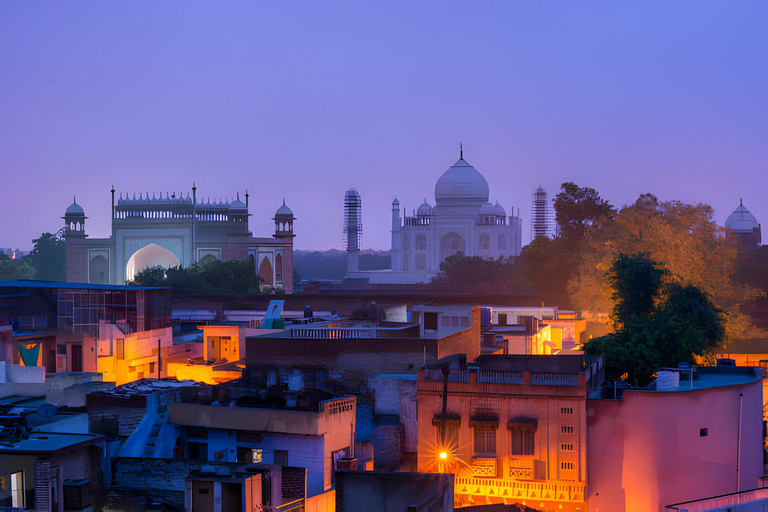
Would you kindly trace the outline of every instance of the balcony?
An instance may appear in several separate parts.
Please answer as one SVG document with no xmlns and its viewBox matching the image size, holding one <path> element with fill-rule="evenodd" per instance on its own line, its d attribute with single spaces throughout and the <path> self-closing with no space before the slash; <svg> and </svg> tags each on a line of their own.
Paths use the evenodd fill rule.
<svg viewBox="0 0 768 512">
<path fill-rule="evenodd" d="M 462 496 L 479 496 L 491 498 L 527 500 L 527 499 L 565 503 L 575 503 L 584 502 L 585 483 L 579 482 L 545 481 L 522 481 L 501 479 L 456 477 L 454 491 L 457 497 Z"/>
</svg>

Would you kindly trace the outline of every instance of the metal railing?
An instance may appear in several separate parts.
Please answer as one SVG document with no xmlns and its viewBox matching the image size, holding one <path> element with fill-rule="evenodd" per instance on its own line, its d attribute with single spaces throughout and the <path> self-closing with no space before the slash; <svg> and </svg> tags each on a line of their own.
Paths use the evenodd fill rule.
<svg viewBox="0 0 768 512">
<path fill-rule="evenodd" d="M 585 483 L 579 482 L 545 481 L 523 481 L 503 479 L 456 477 L 455 482 L 455 495 L 493 496 L 497 498 L 522 499 L 563 502 L 584 502 Z"/>
<path fill-rule="evenodd" d="M 480 383 L 507 384 L 523 384 L 523 373 L 521 372 L 498 371 L 490 370 L 478 370 L 477 377 L 477 382 Z"/>
</svg>

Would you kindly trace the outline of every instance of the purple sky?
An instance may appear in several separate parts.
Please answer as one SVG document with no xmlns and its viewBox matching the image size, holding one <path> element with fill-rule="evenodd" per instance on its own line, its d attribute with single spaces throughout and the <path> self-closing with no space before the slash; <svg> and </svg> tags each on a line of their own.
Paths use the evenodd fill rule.
<svg viewBox="0 0 768 512">
<path fill-rule="evenodd" d="M 529 238 L 531 193 L 541 183 L 553 197 L 563 180 L 593 187 L 617 206 L 649 191 L 662 198 L 711 203 L 721 224 L 743 196 L 745 205 L 765 224 L 768 217 L 768 1 L 681 2 L 378 2 L 32 2 L 0 0 L 0 245 L 30 249 L 32 238 L 62 226 L 60 218 L 75 194 L 90 218 L 86 226 L 91 237 L 108 236 L 111 184 L 120 192 L 188 192 L 194 179 L 202 196 L 228 197 L 250 190 L 253 234 L 267 237 L 273 230 L 271 218 L 284 197 L 296 215 L 297 249 L 340 248 L 344 190 L 355 186 L 363 197 L 364 247 L 389 249 L 390 202 L 396 195 L 409 211 L 426 199 L 434 204 L 434 182 L 458 157 L 458 142 L 464 142 L 465 158 L 489 180 L 492 201 L 522 210 L 525 241 Z"/>
</svg>

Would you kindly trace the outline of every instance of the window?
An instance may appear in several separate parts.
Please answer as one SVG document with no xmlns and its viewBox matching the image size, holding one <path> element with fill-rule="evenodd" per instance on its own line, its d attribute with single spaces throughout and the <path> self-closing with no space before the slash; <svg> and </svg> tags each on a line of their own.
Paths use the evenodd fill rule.
<svg viewBox="0 0 768 512">
<path fill-rule="evenodd" d="M 128 368 L 128 372 L 131 373 L 137 372 L 136 371 L 136 367 L 134 366 L 129 366 Z"/>
<path fill-rule="evenodd" d="M 503 313 L 499 313 L 498 316 L 498 325 L 508 325 L 507 321 L 507 314 Z"/>
<path fill-rule="evenodd" d="M 574 447 L 573 449 L 574 445 L 571 443 L 561 443 L 560 447 L 561 451 L 573 451 Z"/>
<path fill-rule="evenodd" d="M 465 316 L 461 316 L 463 317 L 459 317 L 461 327 L 468 327 L 469 325 L 469 318 Z"/>
<path fill-rule="evenodd" d="M 149 365 L 149 372 L 150 374 L 154 374 L 155 372 L 156 363 L 154 362 L 150 362 Z"/>
<path fill-rule="evenodd" d="M 284 466 L 288 466 L 288 451 L 284 450 L 274 450 L 274 465 Z"/>
<path fill-rule="evenodd" d="M 13 473 L 11 475 L 11 506 L 14 507 L 22 508 L 25 506 L 24 501 L 24 492 L 23 473 L 22 471 Z"/>
<path fill-rule="evenodd" d="M 488 427 L 473 427 L 473 451 L 476 456 L 495 457 L 496 455 L 496 429 Z"/>
<path fill-rule="evenodd" d="M 573 470 L 574 468 L 574 463 L 572 462 L 561 462 L 560 469 L 563 470 Z"/>
<path fill-rule="evenodd" d="M 453 316 L 452 318 L 451 316 L 451 325 L 455 327 L 458 327 L 459 325 L 459 319 L 457 316 Z"/>
<path fill-rule="evenodd" d="M 124 347 L 124 341 L 126 341 L 122 338 L 117 338 L 116 341 L 116 356 L 117 360 L 124 360 L 125 358 Z"/>
<path fill-rule="evenodd" d="M 561 407 L 560 411 L 561 415 L 572 415 L 573 413 L 573 408 L 571 407 Z"/>
<path fill-rule="evenodd" d="M 570 425 L 562 425 L 560 429 L 560 433 L 563 434 L 573 434 L 574 432 L 574 427 Z"/>
<path fill-rule="evenodd" d="M 708 428 L 704 428 L 700 429 L 700 437 L 704 437 L 708 436 Z"/>
<path fill-rule="evenodd" d="M 448 316 L 442 316 L 441 319 L 441 325 L 444 327 L 449 327 L 450 325 L 450 317 Z"/>
<path fill-rule="evenodd" d="M 425 312 L 424 315 L 424 326 L 425 330 L 438 330 L 438 313 Z"/>
<path fill-rule="evenodd" d="M 62 344 L 58 344 L 56 350 L 57 350 L 57 354 L 60 355 L 66 356 L 67 354 L 67 349 L 66 345 Z"/>
<path fill-rule="evenodd" d="M 534 455 L 535 451 L 534 437 L 535 432 L 530 430 L 516 429 L 511 429 L 511 455 Z"/>
</svg>

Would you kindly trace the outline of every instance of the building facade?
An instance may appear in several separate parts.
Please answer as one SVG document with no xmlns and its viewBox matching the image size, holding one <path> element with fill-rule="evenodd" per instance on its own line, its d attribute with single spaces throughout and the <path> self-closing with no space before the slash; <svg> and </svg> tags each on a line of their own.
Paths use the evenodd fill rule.
<svg viewBox="0 0 768 512">
<path fill-rule="evenodd" d="M 283 203 L 274 215 L 275 231 L 271 238 L 255 238 L 248 229 L 248 193 L 244 204 L 239 198 L 232 201 L 203 202 L 197 198 L 197 190 L 193 186 L 191 196 L 161 195 L 132 197 L 120 195 L 116 202 L 114 188 L 112 192 L 112 235 L 108 238 L 88 238 L 85 229 L 86 216 L 83 209 L 76 201 L 68 207 L 64 215 L 67 259 L 67 281 L 100 284 L 124 284 L 146 267 L 157 265 L 186 267 L 209 256 L 219 259 L 249 258 L 253 261 L 254 269 L 263 280 L 263 285 L 291 293 L 293 288 L 293 212 Z"/>
<path fill-rule="evenodd" d="M 458 356 L 443 359 L 419 372 L 417 388 L 419 442 L 418 455 L 418 472 L 448 472 L 456 474 L 455 497 L 457 506 L 522 503 L 548 510 L 586 510 L 585 491 L 587 479 L 587 426 L 586 399 L 590 392 L 601 384 L 602 358 L 591 361 L 581 354 L 549 356 L 480 356 L 473 365 Z"/>
</svg>

